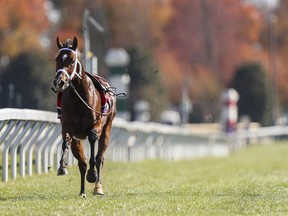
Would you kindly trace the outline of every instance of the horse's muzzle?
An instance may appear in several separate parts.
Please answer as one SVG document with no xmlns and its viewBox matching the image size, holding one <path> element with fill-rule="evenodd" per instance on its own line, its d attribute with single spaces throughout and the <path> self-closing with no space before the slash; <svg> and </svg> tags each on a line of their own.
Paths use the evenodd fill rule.
<svg viewBox="0 0 288 216">
<path fill-rule="evenodd" d="M 56 76 L 53 82 L 53 83 L 55 90 L 59 92 L 59 91 L 63 91 L 69 86 L 69 82 L 67 78 L 65 76 L 61 75 L 57 76 Z"/>
</svg>

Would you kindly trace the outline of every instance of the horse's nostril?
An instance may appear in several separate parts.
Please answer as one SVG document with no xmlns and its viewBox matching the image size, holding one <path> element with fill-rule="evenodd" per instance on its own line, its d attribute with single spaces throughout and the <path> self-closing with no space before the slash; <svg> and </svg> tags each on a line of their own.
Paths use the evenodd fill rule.
<svg viewBox="0 0 288 216">
<path fill-rule="evenodd" d="M 63 80 L 59 79 L 55 79 L 53 82 L 54 86 L 59 89 L 63 87 L 65 84 L 65 82 Z"/>
<path fill-rule="evenodd" d="M 63 86 L 65 83 L 62 79 L 61 81 L 60 79 L 59 86 Z"/>
</svg>

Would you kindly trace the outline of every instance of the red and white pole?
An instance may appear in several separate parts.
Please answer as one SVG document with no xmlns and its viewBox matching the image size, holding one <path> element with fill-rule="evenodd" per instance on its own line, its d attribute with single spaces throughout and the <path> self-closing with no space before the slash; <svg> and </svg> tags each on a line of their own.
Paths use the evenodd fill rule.
<svg viewBox="0 0 288 216">
<path fill-rule="evenodd" d="M 228 133 L 236 131 L 237 127 L 238 117 L 238 108 L 237 103 L 239 99 L 239 95 L 235 89 L 230 88 L 230 89 L 225 90 L 222 94 L 222 106 L 221 121 L 222 129 L 223 131 Z"/>
</svg>

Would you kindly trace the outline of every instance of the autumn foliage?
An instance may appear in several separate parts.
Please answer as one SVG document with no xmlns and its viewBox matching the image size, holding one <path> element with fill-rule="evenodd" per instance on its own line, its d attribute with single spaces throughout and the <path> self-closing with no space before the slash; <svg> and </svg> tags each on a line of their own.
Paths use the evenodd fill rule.
<svg viewBox="0 0 288 216">
<path fill-rule="evenodd" d="M 45 0 L 18 1 L 14 0 L 0 0 L 0 57 L 6 55 L 12 58 L 25 49 L 36 49 L 39 45 L 39 37 L 44 33 L 50 35 L 52 43 L 51 49 L 55 49 L 54 43 L 56 34 L 63 38 L 78 36 L 80 43 L 80 49 L 82 49 L 83 40 L 82 17 L 85 9 L 89 9 L 91 16 L 95 17 L 106 29 L 100 41 L 95 38 L 96 33 L 91 30 L 92 51 L 102 49 L 102 54 L 110 47 L 122 47 L 126 48 L 139 47 L 150 50 L 166 85 L 171 105 L 179 106 L 181 102 L 181 87 L 184 82 L 188 85 L 190 99 L 199 107 L 202 113 L 210 113 L 217 119 L 219 108 L 219 97 L 222 90 L 228 86 L 235 75 L 235 70 L 242 64 L 248 61 L 260 62 L 264 68 L 271 83 L 275 82 L 276 89 L 282 111 L 288 110 L 288 76 L 285 63 L 288 53 L 288 29 L 287 16 L 288 4 L 286 0 L 280 0 L 277 8 L 272 11 L 272 9 L 262 10 L 244 0 L 149 0 L 142 1 L 116 0 L 94 1 L 90 0 L 52 1 L 61 15 L 60 20 L 56 23 L 51 23 L 47 18 L 47 5 Z M 276 18 L 272 23 L 269 17 L 273 13 Z M 271 42 L 276 43 L 271 48 Z"/>
<path fill-rule="evenodd" d="M 39 36 L 47 30 L 49 26 L 48 18 L 45 16 L 46 12 L 46 0 L 31 0 L 27 1 L 9 0 L 0 0 L 0 56 L 7 55 L 13 57 L 22 52 L 26 50 L 36 49 L 40 46 Z"/>
</svg>

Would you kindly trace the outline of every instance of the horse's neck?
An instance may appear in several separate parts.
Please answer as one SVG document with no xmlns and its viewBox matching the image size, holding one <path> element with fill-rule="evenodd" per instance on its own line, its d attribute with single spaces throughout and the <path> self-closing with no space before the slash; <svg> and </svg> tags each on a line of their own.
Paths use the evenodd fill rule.
<svg viewBox="0 0 288 216">
<path fill-rule="evenodd" d="M 76 79 L 75 77 L 75 80 L 73 84 L 76 88 L 77 89 L 84 93 L 84 92 L 86 93 L 88 91 L 89 81 L 88 79 L 90 78 L 86 75 L 86 73 L 82 68 L 81 77 L 82 78 L 77 77 Z"/>
</svg>

